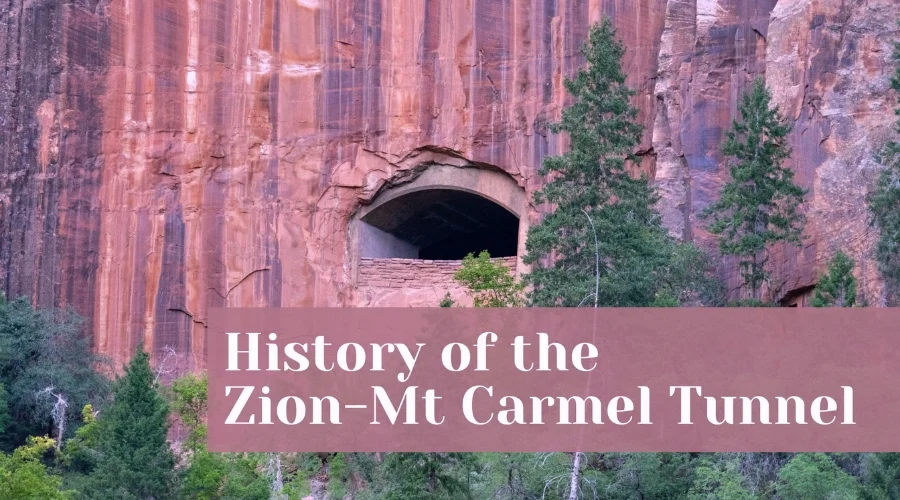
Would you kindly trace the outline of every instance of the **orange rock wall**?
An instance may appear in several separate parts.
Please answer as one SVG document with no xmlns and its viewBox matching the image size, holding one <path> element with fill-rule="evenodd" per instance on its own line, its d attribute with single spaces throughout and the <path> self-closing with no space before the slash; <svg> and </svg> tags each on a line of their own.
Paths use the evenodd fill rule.
<svg viewBox="0 0 900 500">
<path fill-rule="evenodd" d="M 119 0 L 13 1 L 0 8 L 5 76 L 0 83 L 0 276 L 5 294 L 29 296 L 36 304 L 71 306 L 86 317 L 97 349 L 122 363 L 140 342 L 157 353 L 169 345 L 184 356 L 187 369 L 202 369 L 207 309 L 214 306 L 351 306 L 361 300 L 351 278 L 347 225 L 354 212 L 386 185 L 406 177 L 426 159 L 435 162 L 500 168 L 531 194 L 540 184 L 537 172 L 542 156 L 563 151 L 566 143 L 546 130 L 566 101 L 562 81 L 580 65 L 579 47 L 591 22 L 610 15 L 628 49 L 625 64 L 646 129 L 639 155 L 664 195 L 661 208 L 672 233 L 712 246 L 695 215 L 714 199 L 724 177 L 718 148 L 744 86 L 754 74 L 765 74 L 778 102 L 795 125 L 792 141 L 797 178 L 811 190 L 809 239 L 801 250 L 779 252 L 776 290 L 786 291 L 809 284 L 835 249 L 842 246 L 861 261 L 862 288 L 871 304 L 883 299 L 871 256 L 874 234 L 865 223 L 864 195 L 878 169 L 871 155 L 889 134 L 893 117 L 888 61 L 900 8 L 894 0 L 463 0 Z"/>
</svg>

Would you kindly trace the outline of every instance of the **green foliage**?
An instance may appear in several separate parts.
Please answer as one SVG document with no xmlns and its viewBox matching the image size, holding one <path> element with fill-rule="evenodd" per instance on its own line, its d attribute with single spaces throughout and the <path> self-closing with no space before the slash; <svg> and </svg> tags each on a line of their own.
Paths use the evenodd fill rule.
<svg viewBox="0 0 900 500">
<path fill-rule="evenodd" d="M 188 466 L 183 470 L 181 496 L 190 499 L 209 500 L 221 498 L 233 498 L 266 500 L 270 495 L 269 484 L 261 469 L 261 460 L 258 454 L 224 453 L 213 453 L 206 450 L 207 428 L 205 422 L 208 410 L 208 399 L 207 395 L 208 379 L 205 373 L 200 376 L 189 374 L 175 380 L 167 390 L 170 408 L 187 430 L 189 434 L 182 444 L 184 449 L 190 452 Z"/>
<path fill-rule="evenodd" d="M 465 287 L 471 295 L 475 307 L 486 307 L 490 308 L 503 307 L 519 307 L 524 305 L 523 291 L 525 286 L 517 282 L 508 268 L 500 262 L 492 261 L 490 255 L 487 251 L 483 251 L 476 257 L 470 253 L 463 260 L 461 267 L 454 275 L 454 279 Z"/>
<path fill-rule="evenodd" d="M 7 429 L 13 424 L 9 409 L 9 395 L 1 382 L 0 385 L 0 436 L 4 435 Z"/>
<path fill-rule="evenodd" d="M 104 361 L 92 353 L 90 336 L 81 336 L 81 322 L 74 314 L 67 312 L 35 310 L 26 299 L 22 298 L 12 301 L 0 300 L 0 384 L 5 388 L 8 414 L 13 419 L 0 434 L 0 447 L 10 450 L 23 443 L 28 436 L 44 434 L 52 424 L 51 411 L 56 399 L 37 395 L 45 388 L 52 387 L 54 393 L 63 393 L 71 408 L 79 408 L 90 402 L 105 404 L 109 394 L 109 380 L 95 370 Z M 78 414 L 68 411 L 66 429 L 72 433 L 78 426 Z"/>
<path fill-rule="evenodd" d="M 740 460 L 736 457 L 730 457 L 723 454 L 712 454 L 701 458 L 695 472 L 695 477 L 687 498 L 691 500 L 717 500 L 721 499 L 734 500 L 754 500 L 754 495 L 745 487 L 743 478 L 740 473 Z"/>
<path fill-rule="evenodd" d="M 856 299 L 856 280 L 852 273 L 855 266 L 854 260 L 839 250 L 829 262 L 827 271 L 821 278 L 815 290 L 815 294 L 812 303 L 812 307 L 854 307 Z"/>
<path fill-rule="evenodd" d="M 176 379 L 168 390 L 171 409 L 188 431 L 189 435 L 182 445 L 188 450 L 195 451 L 201 449 L 205 444 L 207 432 L 205 424 L 204 424 L 208 408 L 207 393 L 208 379 L 205 373 L 201 377 L 192 374 Z"/>
<path fill-rule="evenodd" d="M 895 285 L 900 279 L 900 161 L 887 161 L 893 157 L 887 154 L 897 143 L 891 143 L 885 150 L 884 156 L 886 164 L 885 168 L 879 176 L 874 189 L 868 196 L 868 205 L 873 217 L 873 223 L 880 231 L 879 238 L 876 248 L 876 256 L 882 274 Z M 900 154 L 892 153 L 894 157 L 900 158 Z"/>
<path fill-rule="evenodd" d="M 780 470 L 778 474 L 777 492 L 780 497 L 799 500 L 848 500 L 858 498 L 859 488 L 854 478 L 842 470 L 825 453 L 807 453 L 797 455 Z"/>
<path fill-rule="evenodd" d="M 884 169 L 879 176 L 873 190 L 869 195 L 867 200 L 872 217 L 873 224 L 879 229 L 880 233 L 876 249 L 876 256 L 882 273 L 896 293 L 896 289 L 900 281 L 900 142 L 893 140 L 886 144 L 881 152 L 879 160 L 884 165 Z M 892 83 L 892 88 L 900 93 L 900 65 L 898 63 Z M 895 47 L 894 60 L 900 63 L 900 42 Z M 896 132 L 900 135 L 900 120 L 898 120 Z M 896 111 L 900 116 L 900 107 Z"/>
<path fill-rule="evenodd" d="M 866 473 L 860 497 L 864 500 L 895 500 L 900 499 L 900 453 L 882 453 L 868 455 L 866 462 Z"/>
<path fill-rule="evenodd" d="M 611 499 L 637 499 L 641 498 L 672 499 L 685 498 L 693 482 L 693 460 L 689 453 L 632 453 L 630 454 L 612 455 L 606 460 L 615 459 L 607 466 L 614 466 L 613 470 L 603 475 L 608 483 L 607 490 Z"/>
<path fill-rule="evenodd" d="M 349 495 L 356 500 L 365 500 L 379 498 L 376 494 L 382 490 L 375 484 L 379 482 L 379 475 L 381 463 L 376 459 L 376 454 L 368 453 L 337 453 L 331 460 L 339 459 L 339 463 L 335 464 L 329 461 L 328 468 L 328 476 L 330 481 L 336 479 L 340 482 L 339 486 L 333 487 L 329 484 L 328 491 L 330 498 L 339 499 L 339 495 Z"/>
<path fill-rule="evenodd" d="M 689 453 L 581 453 L 577 499 L 601 498 L 610 500 L 665 499 L 685 499 L 693 481 L 695 459 Z M 485 457 L 485 470 L 498 476 L 495 485 L 507 480 L 509 486 L 487 490 L 480 489 L 476 498 L 565 500 L 569 498 L 570 481 L 573 462 L 571 453 L 539 453 L 530 455 L 524 454 L 511 454 L 508 458 L 512 465 L 507 467 L 495 467 L 496 459 Z M 506 474 L 507 469 L 514 473 Z"/>
<path fill-rule="evenodd" d="M 259 473 L 259 462 L 246 454 L 213 453 L 202 449 L 194 452 L 191 456 L 191 462 L 184 474 L 181 494 L 184 499 L 211 500 L 223 498 L 230 498 L 250 500 L 267 500 L 271 493 L 266 478 Z"/>
<path fill-rule="evenodd" d="M 724 283 L 713 274 L 714 263 L 705 252 L 690 244 L 678 243 L 671 246 L 667 261 L 656 273 L 657 280 L 656 284 L 657 290 L 653 306 L 658 307 L 664 306 L 666 300 L 672 304 L 665 307 L 690 306 L 722 306 L 725 302 L 726 293 Z"/>
<path fill-rule="evenodd" d="M 521 453 L 511 454 L 489 453 L 482 454 L 481 460 L 484 464 L 484 470 L 487 481 L 477 491 L 476 498 L 494 498 L 506 500 L 541 498 L 549 500 L 566 499 L 573 462 L 571 453 L 552 452 L 554 453 Z M 582 474 L 589 473 L 589 466 L 581 467 Z M 583 498 L 591 498 L 590 494 Z"/>
<path fill-rule="evenodd" d="M 333 499 L 340 500 L 347 494 L 347 483 L 350 478 L 350 468 L 345 454 L 341 453 L 337 453 L 328 461 L 328 496 Z"/>
<path fill-rule="evenodd" d="M 778 303 L 768 302 L 764 302 L 758 299 L 747 298 L 749 299 L 742 299 L 734 301 L 730 301 L 727 306 L 730 307 L 750 308 L 771 307 L 779 307 Z"/>
<path fill-rule="evenodd" d="M 294 454 L 282 455 L 284 478 L 285 482 L 283 492 L 289 499 L 300 498 L 305 498 L 312 493 L 311 483 L 311 479 L 322 477 L 321 476 L 323 465 L 323 457 L 317 453 L 296 453 Z"/>
<path fill-rule="evenodd" d="M 451 297 L 449 292 L 447 292 L 440 302 L 438 307 L 445 308 L 449 308 L 453 307 L 455 303 L 453 299 Z"/>
<path fill-rule="evenodd" d="M 11 500 L 64 500 L 72 497 L 73 492 L 61 490 L 62 481 L 60 477 L 50 474 L 41 462 L 41 457 L 54 447 L 55 441 L 45 437 L 29 438 L 26 445 L 18 448 L 10 455 L 0 453 L 0 498 Z"/>
<path fill-rule="evenodd" d="M 472 499 L 470 477 L 477 464 L 476 455 L 469 453 L 391 453 L 386 458 L 382 468 L 382 493 L 377 497 L 387 500 L 449 499 Z"/>
<path fill-rule="evenodd" d="M 666 290 L 661 290 L 655 294 L 654 299 L 649 305 L 649 307 L 658 307 L 662 308 L 677 307 L 681 307 L 681 302 L 673 294 Z"/>
<path fill-rule="evenodd" d="M 539 203 L 549 203 L 552 209 L 539 224 L 530 228 L 527 241 L 525 262 L 535 266 L 528 279 L 533 286 L 531 301 L 538 306 L 578 306 L 594 295 L 597 263 L 599 258 L 604 291 L 611 290 L 601 301 L 630 305 L 635 295 L 651 297 L 644 289 L 648 280 L 641 279 L 648 266 L 640 263 L 656 261 L 658 245 L 646 245 L 649 240 L 664 241 L 662 229 L 656 230 L 658 217 L 650 207 L 655 198 L 645 179 L 632 179 L 626 170 L 626 163 L 639 143 L 642 128 L 636 122 L 637 110 L 629 103 L 634 92 L 626 86 L 621 61 L 624 51 L 608 18 L 602 24 L 591 26 L 588 42 L 581 49 L 588 65 L 564 84 L 573 98 L 573 104 L 563 110 L 561 121 L 550 126 L 553 133 L 567 133 L 570 141 L 569 151 L 561 155 L 544 158 L 540 173 L 548 180 L 534 198 Z"/>
<path fill-rule="evenodd" d="M 473 485 L 473 498 L 489 498 L 499 500 L 510 500 L 528 498 L 529 491 L 538 491 L 543 487 L 536 469 L 534 455 L 527 453 L 480 453 L 474 455 L 480 466 L 480 480 Z"/>
<path fill-rule="evenodd" d="M 62 450 L 61 460 L 71 470 L 86 473 L 91 471 L 96 464 L 97 456 L 97 448 L 100 437 L 100 426 L 94 412 L 92 405 L 86 404 L 81 412 L 83 424 L 76 432 L 74 437 L 66 442 L 66 446 Z"/>
<path fill-rule="evenodd" d="M 672 296 L 681 301 L 683 290 L 666 290 L 666 279 L 677 248 L 662 226 L 660 217 L 654 209 L 659 197 L 645 177 L 634 178 L 626 168 L 639 144 L 642 128 L 636 121 L 637 109 L 630 104 L 634 92 L 627 87 L 620 62 L 625 51 L 617 39 L 610 20 L 605 19 L 602 24 L 591 27 L 588 40 L 582 49 L 587 65 L 565 83 L 574 103 L 563 110 L 561 121 L 550 128 L 554 132 L 567 134 L 570 142 L 569 149 L 565 154 L 545 158 L 540 173 L 547 181 L 534 198 L 539 203 L 548 203 L 551 210 L 540 223 L 529 229 L 525 262 L 534 268 L 527 278 L 532 287 L 530 302 L 538 306 L 649 306 L 664 296 L 670 305 Z"/>
<path fill-rule="evenodd" d="M 141 348 L 125 369 L 125 375 L 116 381 L 113 402 L 99 417 L 99 441 L 97 447 L 99 458 L 86 486 L 85 497 L 95 499 L 139 499 L 152 498 L 159 500 L 174 497 L 175 478 L 174 473 L 175 460 L 167 441 L 169 409 L 163 397 L 158 393 L 149 362 L 149 356 Z"/>
<path fill-rule="evenodd" d="M 806 192 L 793 182 L 793 172 L 782 164 L 792 154 L 785 141 L 792 127 L 781 117 L 777 106 L 771 107 L 771 96 L 762 78 L 757 78 L 751 88 L 743 95 L 739 108 L 742 120 L 734 122 L 723 145 L 723 154 L 734 159 L 730 165 L 730 180 L 723 186 L 720 198 L 703 212 L 702 216 L 710 220 L 709 231 L 719 238 L 719 247 L 723 254 L 739 257 L 744 282 L 751 290 L 753 299 L 761 300 L 761 288 L 767 277 L 768 249 L 771 244 L 778 242 L 797 244 L 801 242 L 804 219 L 798 208 Z"/>
</svg>

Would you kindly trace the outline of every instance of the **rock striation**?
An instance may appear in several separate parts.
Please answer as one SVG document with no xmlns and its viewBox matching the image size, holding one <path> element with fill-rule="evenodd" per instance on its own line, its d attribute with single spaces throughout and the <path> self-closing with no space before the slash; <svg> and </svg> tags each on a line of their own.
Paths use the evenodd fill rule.
<svg viewBox="0 0 900 500">
<path fill-rule="evenodd" d="M 826 260 L 840 247 L 859 260 L 861 289 L 870 305 L 883 303 L 883 287 L 871 256 L 876 234 L 869 228 L 863 200 L 879 167 L 873 155 L 892 132 L 894 96 L 889 89 L 890 59 L 900 8 L 896 0 L 248 0 L 69 0 L 65 2 L 12 0 L 0 8 L 4 76 L 0 81 L 0 281 L 7 296 L 26 295 L 40 306 L 70 306 L 86 317 L 97 350 L 122 363 L 140 342 L 157 353 L 170 346 L 184 357 L 186 370 L 204 367 L 206 310 L 219 306 L 350 306 L 369 302 L 353 283 L 348 225 L 355 212 L 384 189 L 407 180 L 431 164 L 498 169 L 510 175 L 529 195 L 541 185 L 537 173 L 542 157 L 563 151 L 566 142 L 547 131 L 567 99 L 562 82 L 581 62 L 578 50 L 590 23 L 610 15 L 628 49 L 625 65 L 645 129 L 640 152 L 643 170 L 661 187 L 663 219 L 674 234 L 714 248 L 697 215 L 714 198 L 726 175 L 718 146 L 733 117 L 740 92 L 755 75 L 764 75 L 785 115 L 794 123 L 792 166 L 808 194 L 808 237 L 802 249 L 779 249 L 773 292 L 782 295 L 813 285 Z M 720 270 L 736 286 L 732 264 Z"/>
</svg>

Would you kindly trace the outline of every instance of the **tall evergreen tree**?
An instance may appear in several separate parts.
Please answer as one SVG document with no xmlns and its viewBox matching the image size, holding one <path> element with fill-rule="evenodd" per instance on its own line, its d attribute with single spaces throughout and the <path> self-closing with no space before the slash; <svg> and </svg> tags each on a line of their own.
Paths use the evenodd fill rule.
<svg viewBox="0 0 900 500">
<path fill-rule="evenodd" d="M 113 403 L 99 417 L 99 432 L 98 453 L 100 457 L 83 493 L 86 498 L 97 499 L 151 499 L 160 500 L 174 497 L 174 473 L 175 459 L 167 441 L 169 408 L 163 398 L 158 392 L 147 354 L 141 348 L 125 370 L 125 375 L 116 381 Z"/>
<path fill-rule="evenodd" d="M 767 278 L 768 251 L 771 244 L 781 242 L 797 244 L 801 242 L 804 219 L 798 208 L 806 192 L 794 183 L 792 171 L 783 164 L 792 154 L 785 141 L 791 129 L 781 116 L 777 106 L 771 106 L 771 96 L 762 78 L 757 78 L 749 90 L 743 95 L 739 108 L 741 119 L 734 122 L 723 146 L 723 155 L 733 158 L 730 167 L 730 180 L 723 186 L 720 199 L 708 207 L 701 215 L 711 220 L 709 231 L 718 236 L 720 249 L 723 254 L 739 257 L 744 284 L 751 290 L 752 299 L 760 301 L 762 288 Z"/>
<path fill-rule="evenodd" d="M 629 103 L 634 92 L 626 86 L 621 61 L 624 51 L 609 20 L 605 18 L 602 24 L 593 26 L 582 52 L 586 59 L 586 67 L 564 83 L 574 102 L 563 111 L 561 121 L 551 126 L 551 131 L 568 134 L 570 149 L 562 155 L 545 158 L 540 173 L 549 180 L 535 196 L 537 203 L 549 203 L 553 210 L 537 225 L 531 228 L 528 235 L 526 263 L 535 265 L 528 279 L 532 287 L 531 301 L 537 306 L 576 306 L 580 305 L 627 306 L 649 305 L 653 300 L 657 283 L 654 273 L 668 257 L 671 249 L 668 237 L 653 207 L 658 197 L 645 178 L 634 178 L 627 173 L 626 164 L 638 146 L 642 129 L 635 121 L 638 110 Z"/>
<path fill-rule="evenodd" d="M 884 148 L 880 156 L 880 161 L 886 166 L 878 178 L 875 188 L 870 194 L 868 200 L 869 208 L 873 216 L 873 224 L 880 229 L 880 235 L 876 250 L 876 256 L 882 273 L 895 293 L 900 282 L 900 142 L 895 140 L 889 142 Z M 898 64 L 892 82 L 893 89 L 900 93 L 900 65 Z M 900 43 L 896 43 L 894 58 L 900 64 Z M 896 132 L 900 135 L 900 120 L 898 120 Z M 900 116 L 900 107 L 895 111 Z"/>
<path fill-rule="evenodd" d="M 839 250 L 829 262 L 827 271 L 821 278 L 815 290 L 815 294 L 812 303 L 813 307 L 854 307 L 856 299 L 856 280 L 853 274 L 854 260 Z"/>
</svg>

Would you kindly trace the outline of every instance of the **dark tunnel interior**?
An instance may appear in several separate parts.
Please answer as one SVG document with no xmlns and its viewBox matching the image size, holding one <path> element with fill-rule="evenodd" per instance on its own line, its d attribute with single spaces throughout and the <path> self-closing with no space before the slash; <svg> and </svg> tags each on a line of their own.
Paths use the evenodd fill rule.
<svg viewBox="0 0 900 500">
<path fill-rule="evenodd" d="M 461 260 L 465 255 L 486 250 L 494 257 L 506 257 L 515 256 L 517 251 L 519 219 L 501 206 L 481 196 L 463 191 L 446 189 L 429 189 L 406 194 L 386 202 L 362 218 L 361 253 L 362 257 L 396 257 L 443 260 Z"/>
</svg>

